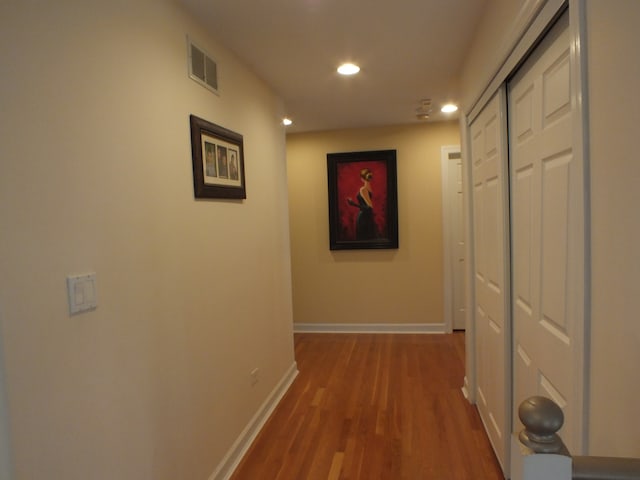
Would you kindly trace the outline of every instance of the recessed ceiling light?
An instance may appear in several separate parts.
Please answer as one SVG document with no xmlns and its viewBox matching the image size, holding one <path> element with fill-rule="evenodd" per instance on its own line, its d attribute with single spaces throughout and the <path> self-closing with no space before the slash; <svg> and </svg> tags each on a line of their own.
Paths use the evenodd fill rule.
<svg viewBox="0 0 640 480">
<path fill-rule="evenodd" d="M 360 67 L 354 64 L 350 63 L 345 63 L 341 65 L 340 65 L 337 70 L 339 74 L 346 75 L 353 75 L 359 72 L 360 71 Z"/>
<path fill-rule="evenodd" d="M 283 125 L 288 126 L 292 124 L 293 123 L 292 120 L 286 117 L 282 120 Z"/>
<path fill-rule="evenodd" d="M 456 105 L 452 104 L 446 104 L 441 108 L 441 112 L 446 113 L 452 113 L 458 110 L 458 108 Z"/>
</svg>

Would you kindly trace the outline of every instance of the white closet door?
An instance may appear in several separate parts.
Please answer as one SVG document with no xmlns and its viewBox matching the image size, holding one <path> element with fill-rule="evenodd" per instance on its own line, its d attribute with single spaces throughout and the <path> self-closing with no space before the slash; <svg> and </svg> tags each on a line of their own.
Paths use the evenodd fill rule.
<svg viewBox="0 0 640 480">
<path fill-rule="evenodd" d="M 508 447 L 511 432 L 510 413 L 511 386 L 510 381 L 510 348 L 511 340 L 508 322 L 509 281 L 508 270 L 508 232 L 507 187 L 506 130 L 504 122 L 505 90 L 501 90 L 486 106 L 470 126 L 473 196 L 474 266 L 476 295 L 475 308 L 476 362 L 476 396 L 478 408 L 491 442 L 505 473 L 509 464 Z"/>
<path fill-rule="evenodd" d="M 521 401 L 532 395 L 543 395 L 551 398 L 564 409 L 565 425 L 560 433 L 568 447 L 579 449 L 576 414 L 579 409 L 582 368 L 576 346 L 582 345 L 579 337 L 582 333 L 581 285 L 584 267 L 583 246 L 584 235 L 582 169 L 581 160 L 574 157 L 573 144 L 569 19 L 566 13 L 553 28 L 513 78 L 508 87 L 512 242 L 513 367 L 514 371 L 514 431 L 522 428 L 517 415 L 517 408 Z"/>
</svg>

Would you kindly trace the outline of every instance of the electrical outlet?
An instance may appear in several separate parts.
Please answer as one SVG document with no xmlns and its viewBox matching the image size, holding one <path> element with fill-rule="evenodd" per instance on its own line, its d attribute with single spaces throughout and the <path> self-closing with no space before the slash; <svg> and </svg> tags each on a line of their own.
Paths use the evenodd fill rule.
<svg viewBox="0 0 640 480">
<path fill-rule="evenodd" d="M 259 376 L 260 373 L 259 368 L 255 368 L 255 369 L 251 371 L 250 375 L 251 379 L 251 386 L 255 386 L 259 381 L 260 377 Z"/>
</svg>

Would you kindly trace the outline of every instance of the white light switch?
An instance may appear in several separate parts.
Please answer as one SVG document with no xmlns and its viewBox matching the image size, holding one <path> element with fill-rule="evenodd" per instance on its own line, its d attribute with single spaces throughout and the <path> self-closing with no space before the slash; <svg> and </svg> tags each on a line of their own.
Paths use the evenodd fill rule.
<svg viewBox="0 0 640 480">
<path fill-rule="evenodd" d="M 67 277 L 67 283 L 69 307 L 70 314 L 74 314 L 94 309 L 97 307 L 96 294 L 96 273 L 90 273 L 82 275 L 71 275 Z"/>
</svg>

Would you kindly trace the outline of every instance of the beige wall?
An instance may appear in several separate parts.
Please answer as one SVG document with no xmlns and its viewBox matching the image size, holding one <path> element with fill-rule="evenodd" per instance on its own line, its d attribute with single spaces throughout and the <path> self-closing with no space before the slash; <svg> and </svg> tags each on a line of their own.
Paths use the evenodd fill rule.
<svg viewBox="0 0 640 480">
<path fill-rule="evenodd" d="M 443 274 L 442 215 L 440 150 L 442 146 L 460 144 L 457 122 L 383 128 L 336 131 L 287 135 L 287 161 L 290 208 L 294 319 L 295 323 L 394 323 L 443 323 Z M 326 153 L 387 149 L 397 149 L 399 240 L 399 250 L 363 250 L 329 251 L 327 172 Z"/>
<path fill-rule="evenodd" d="M 16 479 L 98 479 L 207 479 L 293 361 L 289 242 L 287 213 L 284 132 L 278 122 L 282 107 L 277 97 L 171 1 L 68 2 L 3 2 L 0 8 L 0 226 L 0 338 L 3 350 L 11 446 Z M 245 135 L 247 201 L 194 201 L 189 132 L 190 112 Z M 214 95 L 187 78 L 186 33 L 208 50 L 219 62 L 221 96 Z M 67 312 L 66 275 L 96 271 L 98 310 L 70 317 Z M 259 366 L 261 381 L 252 388 L 248 372 Z"/>
<path fill-rule="evenodd" d="M 526 15 L 534 1 L 530 0 L 488 0 L 483 15 L 480 19 L 464 65 L 461 74 L 461 102 L 462 110 L 467 111 L 472 107 L 496 72 L 498 67 L 505 59 L 513 45 L 509 45 L 513 35 L 513 29 L 517 27 L 518 19 Z"/>
<path fill-rule="evenodd" d="M 640 19 L 640 3 L 635 0 L 621 0 L 614 2 L 587 0 L 587 27 L 589 127 L 591 210 L 590 227 L 592 287 L 588 307 L 591 311 L 590 370 L 589 455 L 640 456 L 640 430 L 637 426 L 637 400 L 640 395 L 640 387 L 637 381 L 637 367 L 640 363 L 640 324 L 634 302 L 640 295 L 640 258 L 635 252 L 635 246 L 640 243 L 640 221 L 635 208 L 640 202 L 640 165 L 634 128 L 639 124 L 640 101 L 635 93 L 640 77 L 640 62 L 635 48 L 639 40 L 637 26 Z M 482 44 L 472 50 L 463 70 L 464 99 L 477 98 L 488 70 L 498 70 L 493 60 L 503 44 L 505 32 L 510 32 L 518 13 L 517 5 L 497 0 L 488 4 L 487 18 L 481 22 L 477 37 Z"/>
<path fill-rule="evenodd" d="M 594 454 L 640 457 L 640 424 L 638 420 L 638 400 L 640 393 L 638 370 L 640 363 L 640 324 L 636 302 L 640 297 L 640 256 L 637 251 L 640 240 L 640 216 L 637 209 L 640 204 L 640 163 L 636 130 L 640 122 L 640 98 L 636 92 L 640 81 L 640 58 L 636 49 L 639 43 L 640 3 L 635 0 L 618 0 L 614 2 L 592 0 L 587 3 L 587 47 L 590 70 L 589 87 L 591 174 L 592 309 L 590 450 Z"/>
</svg>

